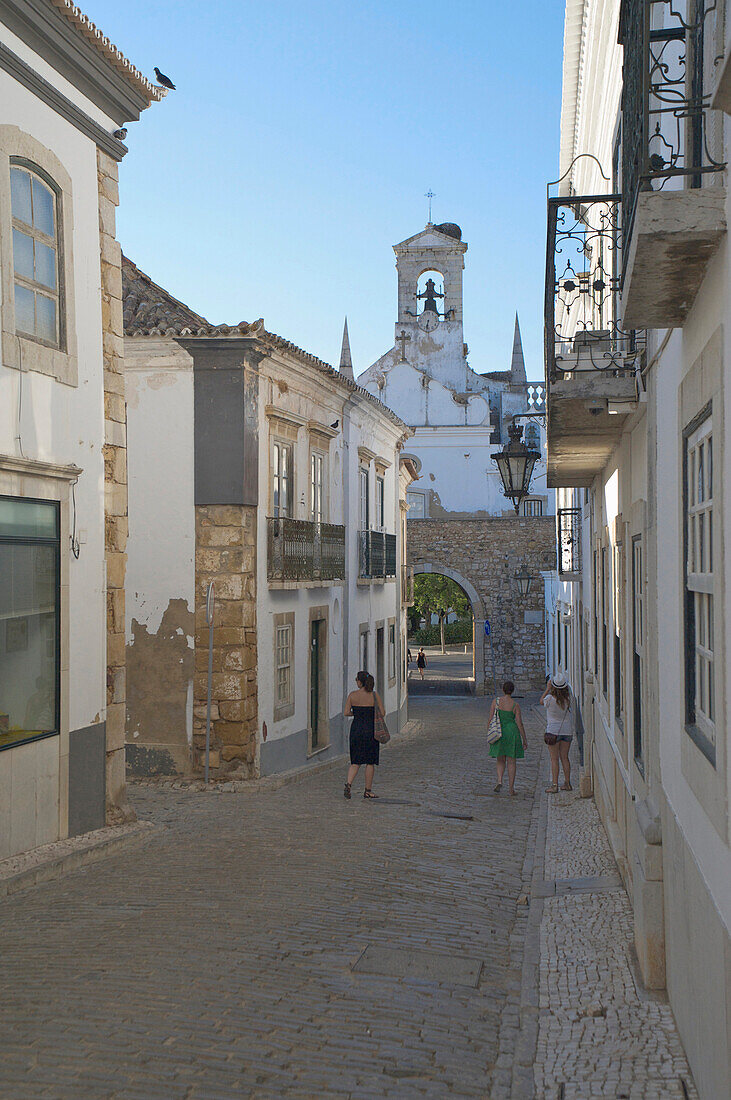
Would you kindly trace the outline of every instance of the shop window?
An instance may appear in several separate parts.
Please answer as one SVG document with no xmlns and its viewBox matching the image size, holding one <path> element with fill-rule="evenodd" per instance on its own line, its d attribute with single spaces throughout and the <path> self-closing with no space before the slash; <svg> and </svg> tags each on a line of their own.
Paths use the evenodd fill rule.
<svg viewBox="0 0 731 1100">
<path fill-rule="evenodd" d="M 0 749 L 25 741 L 59 733 L 59 509 L 56 503 L 4 497 L 0 498 Z"/>
</svg>

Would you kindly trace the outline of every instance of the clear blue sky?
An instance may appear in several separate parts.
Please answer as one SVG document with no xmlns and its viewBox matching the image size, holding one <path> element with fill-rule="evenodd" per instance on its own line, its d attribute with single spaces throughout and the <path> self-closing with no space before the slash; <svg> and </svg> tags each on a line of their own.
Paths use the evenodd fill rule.
<svg viewBox="0 0 731 1100">
<path fill-rule="evenodd" d="M 121 197 L 117 234 L 127 255 L 153 279 L 211 321 L 232 323 L 263 317 L 268 328 L 331 363 L 338 359 L 343 319 L 347 312 L 356 375 L 392 345 L 396 315 L 396 283 L 392 245 L 420 230 L 427 220 L 426 190 L 434 190 L 433 221 L 457 221 L 469 246 L 465 274 L 465 335 L 476 371 L 504 369 L 509 365 L 515 310 L 519 310 L 529 377 L 542 378 L 542 321 L 545 236 L 545 182 L 557 176 L 563 13 L 561 0 L 433 2 L 429 0 L 283 0 L 194 3 L 189 0 L 84 0 L 83 9 L 135 65 L 151 77 L 156 64 L 179 88 L 129 127 L 127 155 L 120 168 Z"/>
</svg>

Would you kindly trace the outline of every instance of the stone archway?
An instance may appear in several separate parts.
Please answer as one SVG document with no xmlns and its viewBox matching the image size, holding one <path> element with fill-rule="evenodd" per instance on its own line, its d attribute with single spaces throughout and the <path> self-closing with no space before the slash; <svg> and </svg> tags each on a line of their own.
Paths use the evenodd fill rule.
<svg viewBox="0 0 731 1100">
<path fill-rule="evenodd" d="M 541 572 L 555 567 L 556 540 L 554 516 L 527 517 L 508 515 L 479 518 L 409 519 L 407 525 L 407 563 L 416 572 L 440 573 L 459 583 L 472 602 L 475 619 L 475 689 L 477 694 L 493 687 L 493 680 L 512 679 L 520 695 L 543 687 L 545 672 L 545 605 Z M 519 569 L 526 568 L 533 580 L 528 595 L 521 596 L 514 577 Z M 490 643 L 485 640 L 484 626 L 487 617 L 491 625 Z"/>
<path fill-rule="evenodd" d="M 414 570 L 414 574 L 436 574 L 445 576 L 456 582 L 464 591 L 470 600 L 474 617 L 473 658 L 475 677 L 475 695 L 483 695 L 485 691 L 485 671 L 484 648 L 485 643 L 484 624 L 486 616 L 483 600 L 470 580 L 466 577 L 446 564 L 432 561 L 425 562 L 414 560 L 409 562 Z"/>
</svg>

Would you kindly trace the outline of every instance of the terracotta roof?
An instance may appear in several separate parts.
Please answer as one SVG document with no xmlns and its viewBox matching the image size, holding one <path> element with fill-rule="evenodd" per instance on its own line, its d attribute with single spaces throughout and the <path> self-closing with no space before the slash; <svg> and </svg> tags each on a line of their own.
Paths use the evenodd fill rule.
<svg viewBox="0 0 731 1100">
<path fill-rule="evenodd" d="M 148 102 L 162 99 L 168 92 L 148 80 L 95 25 L 71 0 L 51 0 L 52 4 L 57 8 L 118 72 L 124 76 L 147 98 Z"/>
<path fill-rule="evenodd" d="M 177 335 L 185 327 L 196 328 L 209 325 L 207 321 L 156 284 L 123 254 L 122 259 L 122 277 L 124 330 L 126 335 Z"/>
<path fill-rule="evenodd" d="M 329 364 L 287 340 L 265 330 L 263 318 L 250 323 L 243 321 L 233 326 L 212 324 L 156 284 L 123 254 L 122 259 L 122 278 L 124 331 L 126 336 L 219 337 L 250 336 L 257 338 L 265 348 L 284 352 L 326 374 L 339 384 L 360 395 L 372 403 L 393 422 L 411 434 L 407 424 L 384 404 L 356 382 L 343 375 Z"/>
</svg>

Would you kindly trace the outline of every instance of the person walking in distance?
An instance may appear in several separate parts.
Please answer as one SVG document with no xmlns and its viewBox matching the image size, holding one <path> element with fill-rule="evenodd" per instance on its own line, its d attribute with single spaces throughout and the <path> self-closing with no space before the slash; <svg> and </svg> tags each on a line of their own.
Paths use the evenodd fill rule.
<svg viewBox="0 0 731 1100">
<path fill-rule="evenodd" d="M 489 756 L 497 759 L 497 782 L 493 790 L 498 794 L 501 790 L 505 768 L 507 764 L 510 795 L 515 795 L 516 760 L 523 758 L 527 747 L 527 741 L 519 704 L 512 698 L 515 688 L 512 681 L 505 681 L 502 686 L 502 695 L 493 701 L 488 720 L 488 728 L 497 707 L 502 734 L 499 740 L 490 745 Z"/>
<path fill-rule="evenodd" d="M 427 665 L 427 662 L 423 647 L 420 647 L 417 657 L 417 667 L 420 673 L 422 681 L 424 678 L 424 671 Z"/>
<path fill-rule="evenodd" d="M 381 717 L 385 717 L 385 711 L 381 700 L 374 688 L 374 678 L 366 671 L 359 671 L 356 677 L 356 690 L 348 695 L 343 715 L 353 718 L 350 731 L 350 764 L 344 789 L 344 797 L 350 800 L 352 784 L 361 766 L 365 764 L 365 782 L 364 799 L 370 799 L 377 797 L 372 792 L 374 769 L 379 763 L 380 744 L 374 737 L 374 724 L 376 708 Z"/>
<path fill-rule="evenodd" d="M 556 673 L 549 681 L 540 701 L 546 709 L 547 726 L 544 738 L 549 751 L 551 768 L 551 783 L 546 789 L 547 793 L 558 793 L 559 765 L 563 768 L 564 782 L 561 789 L 565 791 L 572 791 L 569 754 L 574 732 L 574 714 L 572 708 L 572 694 L 566 677 L 561 673 Z"/>
</svg>

